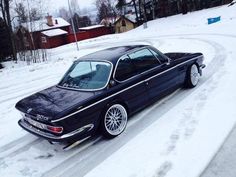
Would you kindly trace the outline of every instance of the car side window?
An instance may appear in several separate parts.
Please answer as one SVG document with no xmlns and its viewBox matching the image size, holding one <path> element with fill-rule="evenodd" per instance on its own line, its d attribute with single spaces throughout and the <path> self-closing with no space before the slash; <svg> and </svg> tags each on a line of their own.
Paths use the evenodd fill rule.
<svg viewBox="0 0 236 177">
<path fill-rule="evenodd" d="M 116 69 L 115 78 L 119 81 L 123 81 L 128 79 L 136 75 L 136 71 L 134 66 L 130 58 L 126 55 L 124 56 L 120 59 Z"/>
<path fill-rule="evenodd" d="M 165 63 L 166 61 L 166 59 L 164 58 L 159 54 L 151 49 L 149 49 L 154 56 L 160 61 L 158 62 Z"/>
<path fill-rule="evenodd" d="M 137 73 L 141 73 L 156 67 L 160 65 L 160 63 L 156 57 L 147 49 L 144 49 L 137 51 L 133 53 L 129 54 L 129 56 L 133 63 L 137 72 Z"/>
</svg>

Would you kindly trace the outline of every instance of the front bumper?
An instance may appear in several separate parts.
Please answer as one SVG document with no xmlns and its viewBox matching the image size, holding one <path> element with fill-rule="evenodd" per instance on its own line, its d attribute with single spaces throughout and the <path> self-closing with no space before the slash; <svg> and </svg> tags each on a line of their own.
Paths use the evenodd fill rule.
<svg viewBox="0 0 236 177">
<path fill-rule="evenodd" d="M 80 134 L 81 136 L 82 139 L 83 137 L 83 135 L 87 133 L 94 128 L 94 126 L 93 124 L 89 124 L 71 132 L 61 135 L 55 135 L 41 130 L 28 123 L 28 122 L 23 119 L 20 119 L 18 122 L 18 123 L 22 128 L 31 133 L 35 135 L 46 139 L 50 141 L 57 142 L 64 142 L 75 139 L 79 139 Z"/>
</svg>

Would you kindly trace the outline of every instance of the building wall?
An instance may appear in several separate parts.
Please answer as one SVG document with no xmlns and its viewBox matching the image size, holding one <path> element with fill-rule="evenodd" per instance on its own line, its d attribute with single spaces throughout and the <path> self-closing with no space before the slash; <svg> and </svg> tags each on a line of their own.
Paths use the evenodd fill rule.
<svg viewBox="0 0 236 177">
<path fill-rule="evenodd" d="M 49 48 L 57 47 L 63 45 L 68 44 L 68 42 L 67 35 L 56 36 L 51 38 L 49 38 L 45 36 L 41 33 L 43 31 L 36 31 L 38 32 L 33 32 L 34 47 L 33 45 L 31 42 L 31 47 L 32 49 L 35 48 L 35 49 L 46 48 L 46 49 Z M 70 30 L 70 27 L 69 26 L 65 27 L 58 28 L 68 32 L 69 34 Z M 47 43 L 43 43 L 42 41 L 42 37 L 46 37 L 47 39 Z M 31 40 L 30 36 L 28 40 L 31 41 Z"/>
<path fill-rule="evenodd" d="M 135 25 L 129 21 L 124 18 L 119 18 L 121 19 L 117 21 L 115 25 L 115 31 L 116 33 L 120 33 L 125 32 L 131 30 L 135 28 Z M 125 26 L 124 24 L 125 21 Z"/>
<path fill-rule="evenodd" d="M 56 47 L 74 42 L 75 42 L 75 40 L 74 35 L 69 26 L 67 27 L 63 27 L 59 29 L 61 29 L 68 32 L 68 34 L 64 35 L 56 36 L 52 37 L 48 37 L 44 35 L 41 32 L 43 31 L 34 32 L 32 33 L 33 37 L 33 42 L 29 34 L 27 37 L 27 41 L 29 42 L 29 47 L 28 45 L 27 49 L 41 49 L 39 48 L 47 49 Z M 112 29 L 109 27 L 101 27 L 99 28 L 91 29 L 78 32 L 77 34 L 76 32 L 77 40 L 79 41 L 96 37 L 112 33 Z M 43 43 L 42 38 L 42 36 L 45 40 Z"/>
<path fill-rule="evenodd" d="M 76 32 L 77 40 L 79 41 L 92 38 L 98 37 L 104 35 L 113 33 L 112 32 L 112 30 L 108 27 L 102 27 L 98 28 L 92 29 L 80 31 L 77 34 Z M 72 33 L 71 32 L 68 36 L 68 43 L 75 42 L 74 34 Z"/>
<path fill-rule="evenodd" d="M 67 35 L 60 35 L 62 36 L 58 36 L 50 37 L 50 38 L 45 36 L 47 41 L 47 43 L 43 43 L 45 44 L 41 47 L 49 49 L 50 48 L 58 47 L 64 45 L 68 43 L 67 40 Z"/>
</svg>

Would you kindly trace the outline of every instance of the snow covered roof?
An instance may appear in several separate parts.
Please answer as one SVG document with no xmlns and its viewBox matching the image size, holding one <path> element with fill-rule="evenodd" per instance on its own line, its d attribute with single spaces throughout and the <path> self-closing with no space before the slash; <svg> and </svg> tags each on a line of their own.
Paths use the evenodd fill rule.
<svg viewBox="0 0 236 177">
<path fill-rule="evenodd" d="M 68 32 L 60 29 L 54 29 L 50 30 L 44 31 L 41 33 L 49 37 L 57 36 L 65 34 L 68 34 Z"/>
<path fill-rule="evenodd" d="M 117 19 L 115 23 L 123 17 L 124 17 L 133 23 L 136 23 L 137 22 L 136 17 L 136 15 L 134 14 L 127 14 L 124 16 L 122 16 Z"/>
<path fill-rule="evenodd" d="M 100 23 L 100 25 L 106 25 L 113 24 L 120 18 L 118 17 L 109 17 L 102 19 L 102 21 Z"/>
<path fill-rule="evenodd" d="M 21 25 L 30 31 L 28 32 L 33 32 L 46 30 L 51 29 L 63 27 L 67 26 L 71 26 L 70 25 L 67 21 L 62 18 L 58 17 L 60 18 L 52 18 L 53 22 L 54 25 L 52 26 L 48 26 L 47 21 L 46 19 L 39 20 L 37 21 L 33 21 L 32 24 L 32 29 L 30 29 L 30 23 L 24 23 Z M 57 20 L 57 25 L 56 23 Z"/>
<path fill-rule="evenodd" d="M 92 25 L 94 26 L 82 27 L 84 28 L 79 28 L 79 30 L 87 30 L 94 29 L 102 27 L 104 27 L 104 25 Z"/>
</svg>

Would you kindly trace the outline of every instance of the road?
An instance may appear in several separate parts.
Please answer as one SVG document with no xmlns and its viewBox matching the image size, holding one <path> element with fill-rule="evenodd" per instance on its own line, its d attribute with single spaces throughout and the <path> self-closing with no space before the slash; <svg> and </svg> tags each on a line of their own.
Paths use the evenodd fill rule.
<svg viewBox="0 0 236 177">
<path fill-rule="evenodd" d="M 51 145 L 46 141 L 35 137 L 29 134 L 27 134 L 11 142 L 0 147 L 0 175 L 2 170 L 5 174 L 9 174 L 13 176 L 41 176 L 45 177 L 60 176 L 74 176 L 81 177 L 88 173 L 92 169 L 94 168 L 136 136 L 146 128 L 155 122 L 164 115 L 167 111 L 187 97 L 192 94 L 194 90 L 179 89 L 170 95 L 132 117 L 129 122 L 126 131 L 120 136 L 112 140 L 108 141 L 104 139 L 100 136 L 94 137 L 75 148 L 66 152 L 62 151 L 60 145 Z M 208 39 L 209 36 L 221 36 L 218 34 L 184 34 L 186 35 L 172 36 L 166 36 L 151 38 L 144 38 L 143 40 L 151 44 L 163 45 L 167 39 L 170 40 L 189 40 L 204 43 L 210 46 L 214 49 L 214 56 L 208 64 L 207 69 L 197 89 L 207 83 L 215 72 L 217 72 L 224 63 L 227 56 L 225 47 L 221 45 L 219 41 L 211 40 Z M 23 94 L 20 93 L 15 95 L 7 94 L 2 96 L 2 101 L 8 103 L 7 101 L 16 99 L 16 97 L 21 97 L 30 93 L 40 90 L 42 86 L 37 86 L 38 82 L 49 82 L 45 84 L 46 85 L 52 84 L 50 80 L 48 81 L 47 77 L 53 79 L 58 76 L 57 74 L 49 76 L 45 73 L 45 77 L 39 78 L 42 81 L 33 80 L 29 84 L 33 87 L 28 87 Z M 17 86 L 12 85 L 12 90 L 5 90 L 13 93 L 20 88 L 24 88 L 26 84 Z M 218 166 L 213 164 L 209 166 L 209 171 L 215 171 L 210 169 L 211 166 Z M 155 110 L 155 116 L 151 116 L 151 113 Z M 221 37 L 226 38 L 229 36 L 222 36 Z M 37 166 L 42 166 L 42 170 Z M 213 177 L 211 176 L 201 176 L 204 177 Z M 9 106 L 13 104 L 9 102 Z M 19 169 L 19 171 L 13 171 Z"/>
<path fill-rule="evenodd" d="M 189 95 L 191 95 L 194 90 L 190 90 L 180 89 L 175 92 L 171 95 L 157 103 L 151 106 L 133 117 L 129 122 L 127 130 L 120 136 L 114 140 L 108 141 L 100 139 L 86 149 L 75 154 L 72 158 L 65 161 L 59 165 L 43 174 L 43 177 L 49 177 L 53 175 L 57 174 L 58 177 L 69 176 L 73 176 L 82 177 L 92 169 L 98 165 L 108 157 L 128 142 L 133 138 L 139 133 L 156 121 L 163 115 L 172 107 L 179 103 Z M 223 46 L 213 41 L 209 40 L 201 39 L 195 35 L 183 35 L 180 40 L 187 40 L 200 41 L 209 45 L 213 47 L 215 51 L 215 56 L 208 65 L 208 69 L 205 73 L 199 85 L 199 87 L 207 82 L 211 77 L 220 67 L 226 58 L 226 54 Z M 159 41 L 160 37 L 156 38 L 148 39 L 144 39 L 150 42 L 155 41 Z M 172 36 L 168 36 L 169 38 L 174 39 L 180 37 Z M 153 112 L 155 109 L 155 116 L 153 116 Z M 167 36 L 164 36 L 166 41 Z M 148 119 L 144 118 L 148 117 Z M 163 43 L 164 42 L 158 42 Z"/>
<path fill-rule="evenodd" d="M 236 161 L 236 125 L 229 135 L 225 142 L 222 146 L 219 151 L 212 160 L 202 174 L 201 177 L 235 177 L 236 175 L 236 167 L 235 169 Z"/>
</svg>

